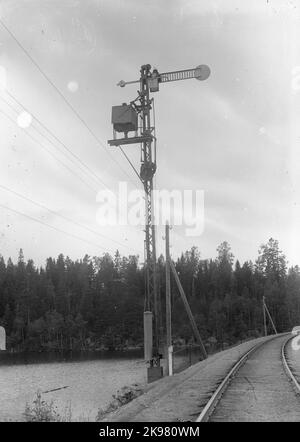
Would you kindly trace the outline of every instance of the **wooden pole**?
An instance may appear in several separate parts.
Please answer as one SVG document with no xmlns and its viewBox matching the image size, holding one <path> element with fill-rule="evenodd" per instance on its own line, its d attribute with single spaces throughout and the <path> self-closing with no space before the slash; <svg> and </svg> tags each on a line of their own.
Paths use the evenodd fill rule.
<svg viewBox="0 0 300 442">
<path fill-rule="evenodd" d="M 175 279 L 177 285 L 184 304 L 187 313 L 194 333 L 195 337 L 201 348 L 204 358 L 207 358 L 207 354 L 203 343 L 198 329 L 192 313 L 189 304 L 182 286 L 178 276 L 177 272 L 173 263 L 171 259 L 170 260 L 170 267 Z"/>
<path fill-rule="evenodd" d="M 264 328 L 264 335 L 267 336 L 267 333 L 266 318 L 265 304 L 265 300 L 264 302 L 265 297 L 263 295 L 263 312 Z"/>
<path fill-rule="evenodd" d="M 170 277 L 170 255 L 169 232 L 170 228 L 168 223 L 167 222 L 165 229 L 166 237 L 166 339 L 167 347 L 168 347 L 172 345 L 171 319 L 171 300 Z"/>
<path fill-rule="evenodd" d="M 275 334 L 278 334 L 275 326 L 269 311 L 265 302 L 264 300 L 265 309 L 267 313 L 272 326 Z"/>
<path fill-rule="evenodd" d="M 173 366 L 172 345 L 172 333 L 171 310 L 171 298 L 170 275 L 170 251 L 169 234 L 170 228 L 168 223 L 166 223 L 165 231 L 166 249 L 166 342 L 168 358 L 168 370 L 169 376 L 173 376 Z"/>
</svg>

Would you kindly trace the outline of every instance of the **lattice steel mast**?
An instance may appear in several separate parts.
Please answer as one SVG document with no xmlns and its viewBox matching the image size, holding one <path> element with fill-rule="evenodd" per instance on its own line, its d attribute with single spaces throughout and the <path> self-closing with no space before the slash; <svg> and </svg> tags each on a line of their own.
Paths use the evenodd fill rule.
<svg viewBox="0 0 300 442">
<path fill-rule="evenodd" d="M 146 285 L 147 289 L 145 294 L 147 311 L 154 311 L 154 341 L 153 356 L 157 358 L 159 351 L 159 314 L 156 272 L 156 250 L 155 229 L 154 216 L 153 193 L 153 178 L 156 171 L 156 154 L 153 148 L 153 138 L 154 127 L 151 126 L 151 105 L 152 101 L 149 95 L 149 90 L 148 79 L 151 78 L 150 64 L 141 66 L 140 94 L 142 129 L 142 135 L 149 135 L 149 138 L 142 142 L 142 150 L 140 176 L 143 183 L 145 194 L 145 207 L 146 261 Z"/>
<path fill-rule="evenodd" d="M 154 128 L 151 124 L 151 114 L 153 99 L 150 98 L 150 92 L 158 92 L 160 83 L 195 78 L 199 80 L 205 80 L 210 74 L 210 69 L 205 65 L 201 65 L 193 69 L 161 73 L 154 69 L 151 73 L 151 64 L 141 65 L 139 80 L 126 82 L 122 80 L 117 84 L 122 87 L 130 84 L 141 83 L 137 98 L 128 105 L 125 103 L 120 106 L 112 106 L 112 120 L 114 132 L 114 139 L 107 141 L 112 146 L 119 146 L 129 144 L 141 144 L 141 166 L 139 176 L 145 190 L 145 254 L 146 264 L 145 268 L 146 276 L 145 313 L 149 313 L 148 317 L 144 316 L 145 344 L 145 359 L 149 360 L 151 367 L 159 364 L 160 336 L 159 337 L 160 325 L 159 320 L 160 302 L 158 296 L 156 270 L 156 250 L 153 193 L 153 178 L 156 171 L 156 144 Z M 154 312 L 154 329 L 152 342 L 152 312 Z M 117 138 L 117 132 L 124 132 L 124 138 Z M 128 138 L 128 132 L 135 132 L 135 136 Z"/>
</svg>

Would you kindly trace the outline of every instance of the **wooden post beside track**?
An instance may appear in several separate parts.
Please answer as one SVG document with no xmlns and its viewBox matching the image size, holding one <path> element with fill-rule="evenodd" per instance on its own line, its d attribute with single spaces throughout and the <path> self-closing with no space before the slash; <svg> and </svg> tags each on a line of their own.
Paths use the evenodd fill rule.
<svg viewBox="0 0 300 442">
<path fill-rule="evenodd" d="M 171 259 L 169 260 L 170 264 L 170 267 L 173 274 L 180 293 L 182 299 L 187 313 L 194 333 L 196 339 L 201 348 L 204 358 L 207 358 L 207 354 L 198 329 L 194 318 L 187 299 L 185 293 L 178 276 L 177 272 L 173 263 Z"/>
<path fill-rule="evenodd" d="M 167 222 L 165 229 L 166 251 L 166 341 L 168 360 L 168 370 L 169 376 L 173 376 L 173 365 L 172 344 L 172 336 L 171 313 L 171 298 L 170 275 L 170 250 L 169 235 L 170 227 Z"/>
<path fill-rule="evenodd" d="M 265 302 L 264 301 L 265 297 L 263 295 L 263 313 L 264 329 L 264 335 L 267 336 L 267 332 L 266 319 Z"/>
</svg>

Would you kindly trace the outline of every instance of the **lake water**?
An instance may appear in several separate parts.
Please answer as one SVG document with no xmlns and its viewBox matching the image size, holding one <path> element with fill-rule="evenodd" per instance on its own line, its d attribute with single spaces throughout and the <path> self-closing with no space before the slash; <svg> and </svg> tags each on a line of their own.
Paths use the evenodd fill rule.
<svg viewBox="0 0 300 442">
<path fill-rule="evenodd" d="M 146 365 L 142 358 L 114 358 L 110 357 L 93 360 L 62 362 L 33 363 L 27 364 L 22 363 L 14 364 L 7 363 L 0 366 L 0 421 L 20 421 L 24 420 L 23 414 L 27 401 L 31 406 L 38 390 L 42 392 L 63 387 L 69 387 L 56 391 L 42 394 L 42 398 L 48 403 L 53 400 L 58 412 L 62 413 L 70 404 L 72 413 L 72 420 L 85 420 L 94 421 L 99 408 L 107 406 L 112 399 L 112 395 L 123 387 L 146 382 Z"/>
<path fill-rule="evenodd" d="M 104 352 L 68 354 L 38 353 L 18 354 L 0 353 L 0 421 L 21 421 L 25 419 L 23 415 L 27 402 L 31 407 L 38 391 L 42 392 L 42 398 L 49 404 L 52 400 L 59 414 L 64 416 L 66 408 L 71 407 L 72 421 L 84 420 L 95 421 L 99 408 L 105 408 L 112 400 L 115 393 L 123 387 L 135 384 L 146 384 L 147 365 L 143 360 L 141 351 L 130 351 L 128 352 Z M 199 361 L 199 348 L 192 349 L 188 348 L 174 353 L 174 372 L 178 372 Z M 48 392 L 48 390 L 60 389 L 56 391 Z M 165 361 L 161 361 L 163 366 Z"/>
</svg>

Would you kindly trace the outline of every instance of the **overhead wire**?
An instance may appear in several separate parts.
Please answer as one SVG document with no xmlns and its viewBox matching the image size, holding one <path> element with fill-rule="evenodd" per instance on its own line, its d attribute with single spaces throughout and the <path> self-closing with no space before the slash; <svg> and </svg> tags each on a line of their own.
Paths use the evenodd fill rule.
<svg viewBox="0 0 300 442">
<path fill-rule="evenodd" d="M 79 175 L 64 163 L 60 161 L 58 157 L 55 155 L 48 149 L 31 135 L 28 131 L 25 131 L 27 135 L 28 136 L 36 143 L 45 150 L 65 167 L 72 173 L 76 176 L 90 188 L 93 192 L 97 193 L 98 191 L 96 188 L 91 186 Z M 36 132 L 43 137 L 60 152 L 61 152 L 55 144 L 47 137 L 38 130 L 37 128 L 33 127 Z M 0 110 L 0 113 L 4 114 L 6 117 L 21 129 L 25 130 L 18 125 L 16 121 L 15 121 L 8 115 L 4 112 L 5 111 Z M 13 111 L 17 113 L 16 109 L 2 97 L 0 95 L 0 99 L 2 99 Z M 116 208 L 112 205 L 110 201 L 108 201 L 108 205 L 114 209 Z M 103 186 L 104 186 L 106 190 L 111 190 L 106 186 L 103 182 Z M 66 156 L 67 159 L 70 160 L 70 158 Z M 74 160 L 72 160 L 72 161 L 75 165 Z"/>
<path fill-rule="evenodd" d="M 89 126 L 83 118 L 65 96 L 61 91 L 44 71 L 21 43 L 18 39 L 5 23 L 0 18 L 0 23 L 2 26 L 16 43 L 25 54 L 30 60 L 37 69 L 50 85 L 54 88 L 61 98 L 69 108 L 81 122 L 92 136 L 102 148 L 118 166 L 129 179 L 133 184 L 136 188 L 136 184 L 128 174 L 118 162 L 111 154 L 104 144 L 91 128 Z"/>
<path fill-rule="evenodd" d="M 40 141 L 36 139 L 27 131 L 25 131 L 26 135 L 30 138 L 43 149 L 48 152 L 51 156 L 68 170 L 87 186 L 92 191 L 96 192 L 98 191 L 94 188 L 87 182 L 78 174 L 76 172 L 63 162 L 53 152 L 43 145 Z M 0 113 L 2 114 L 8 119 L 15 125 L 17 126 L 19 130 L 23 130 L 20 128 L 15 120 L 9 116 L 6 112 L 1 109 L 0 108 Z"/>
<path fill-rule="evenodd" d="M 115 242 L 123 247 L 126 247 L 131 250 L 135 250 L 123 244 L 97 232 L 87 227 L 82 224 L 68 218 L 62 215 L 61 215 L 45 206 L 42 205 L 14 191 L 10 190 L 7 188 L 4 190 L 8 190 L 12 193 L 14 193 L 22 198 L 32 202 L 34 204 L 38 205 L 51 212 L 73 223 L 85 228 L 91 232 L 98 235 L 106 238 Z M 31 135 L 29 132 L 25 131 L 26 135 L 30 138 L 41 147 L 45 150 L 61 164 L 66 168 L 78 178 L 92 190 L 96 192 L 96 190 L 92 187 L 75 172 L 64 163 L 55 155 L 48 149 Z M 7 114 L 0 108 L 0 113 L 2 114 L 21 130 L 16 121 Z M 0 184 L 0 187 L 4 188 L 6 187 Z"/>
<path fill-rule="evenodd" d="M 131 166 L 134 172 L 137 176 L 143 185 L 143 182 L 138 172 L 130 159 L 121 146 L 119 146 L 119 148 L 124 156 L 127 160 Z"/>
<path fill-rule="evenodd" d="M 67 235 L 81 241 L 97 247 L 107 252 L 107 248 L 105 248 L 93 242 L 80 237 L 80 236 L 71 233 L 57 227 L 51 225 L 43 221 L 38 219 L 18 210 L 12 208 L 0 203 L 0 207 L 15 213 L 23 216 L 31 220 L 46 226 L 54 230 Z"/>
<path fill-rule="evenodd" d="M 108 187 L 89 166 L 82 161 L 71 149 L 52 132 L 40 119 L 27 108 L 12 94 L 6 89 L 6 92 L 18 105 L 32 116 L 41 126 L 45 130 L 61 145 L 62 145 L 65 150 L 74 158 L 78 161 L 82 167 L 88 171 L 94 179 L 106 188 Z M 1 95 L 0 97 L 3 101 L 15 111 L 16 111 L 10 103 L 5 100 Z M 50 139 L 38 132 L 43 136 L 56 148 L 57 148 Z"/>
<path fill-rule="evenodd" d="M 136 185 L 125 171 L 110 153 L 99 138 L 68 100 L 60 90 L 34 59 L 13 33 L 4 22 L 0 18 L 0 23 L 26 55 L 42 75 L 57 92 L 62 99 L 91 134 L 111 158 L 129 178 L 135 187 Z M 21 107 L 32 115 L 39 124 L 58 142 L 87 170 L 99 181 L 106 187 L 107 187 L 91 169 L 78 157 L 51 131 L 46 127 L 44 123 L 24 106 L 14 95 L 7 91 L 8 95 Z M 38 141 L 27 132 L 25 133 L 36 143 L 37 143 L 65 167 L 74 174 L 82 181 L 91 188 L 89 185 L 70 168 Z M 140 177 L 132 163 L 121 147 L 121 149 L 123 154 L 135 172 L 141 182 Z M 36 131 L 55 147 L 52 141 L 35 128 Z M 15 123 L 5 112 L 1 111 L 8 119 Z M 5 99 L 6 104 L 12 107 Z"/>
<path fill-rule="evenodd" d="M 25 196 L 19 193 L 0 183 L 0 188 L 17 196 L 37 206 L 59 217 L 92 233 L 102 238 L 109 240 L 122 247 L 133 250 L 132 248 L 127 246 L 127 245 L 120 242 L 100 233 L 93 229 L 64 215 L 63 215 L 52 209 L 51 209 L 45 205 L 37 202 L 28 197 Z"/>
<path fill-rule="evenodd" d="M 65 143 L 60 140 L 57 136 L 40 121 L 36 115 L 35 115 L 27 108 L 12 94 L 6 90 L 6 92 L 14 101 L 34 118 L 56 141 L 63 146 L 65 150 L 75 158 L 86 170 L 84 170 L 85 173 L 90 172 L 93 178 L 95 177 L 105 188 L 106 190 L 110 190 L 108 186 L 82 161 L 79 157 L 72 152 L 70 148 L 67 147 Z M 137 171 L 129 158 L 120 146 L 119 146 L 122 152 L 138 177 L 141 182 L 142 181 Z M 33 128 L 52 145 L 56 149 L 60 150 L 49 138 L 42 133 L 35 127 Z M 10 107 L 13 111 L 17 113 L 17 110 L 6 100 L 0 95 L 0 99 Z M 72 158 L 72 162 L 77 165 Z M 66 156 L 67 159 L 71 159 L 70 158 Z"/>
</svg>

